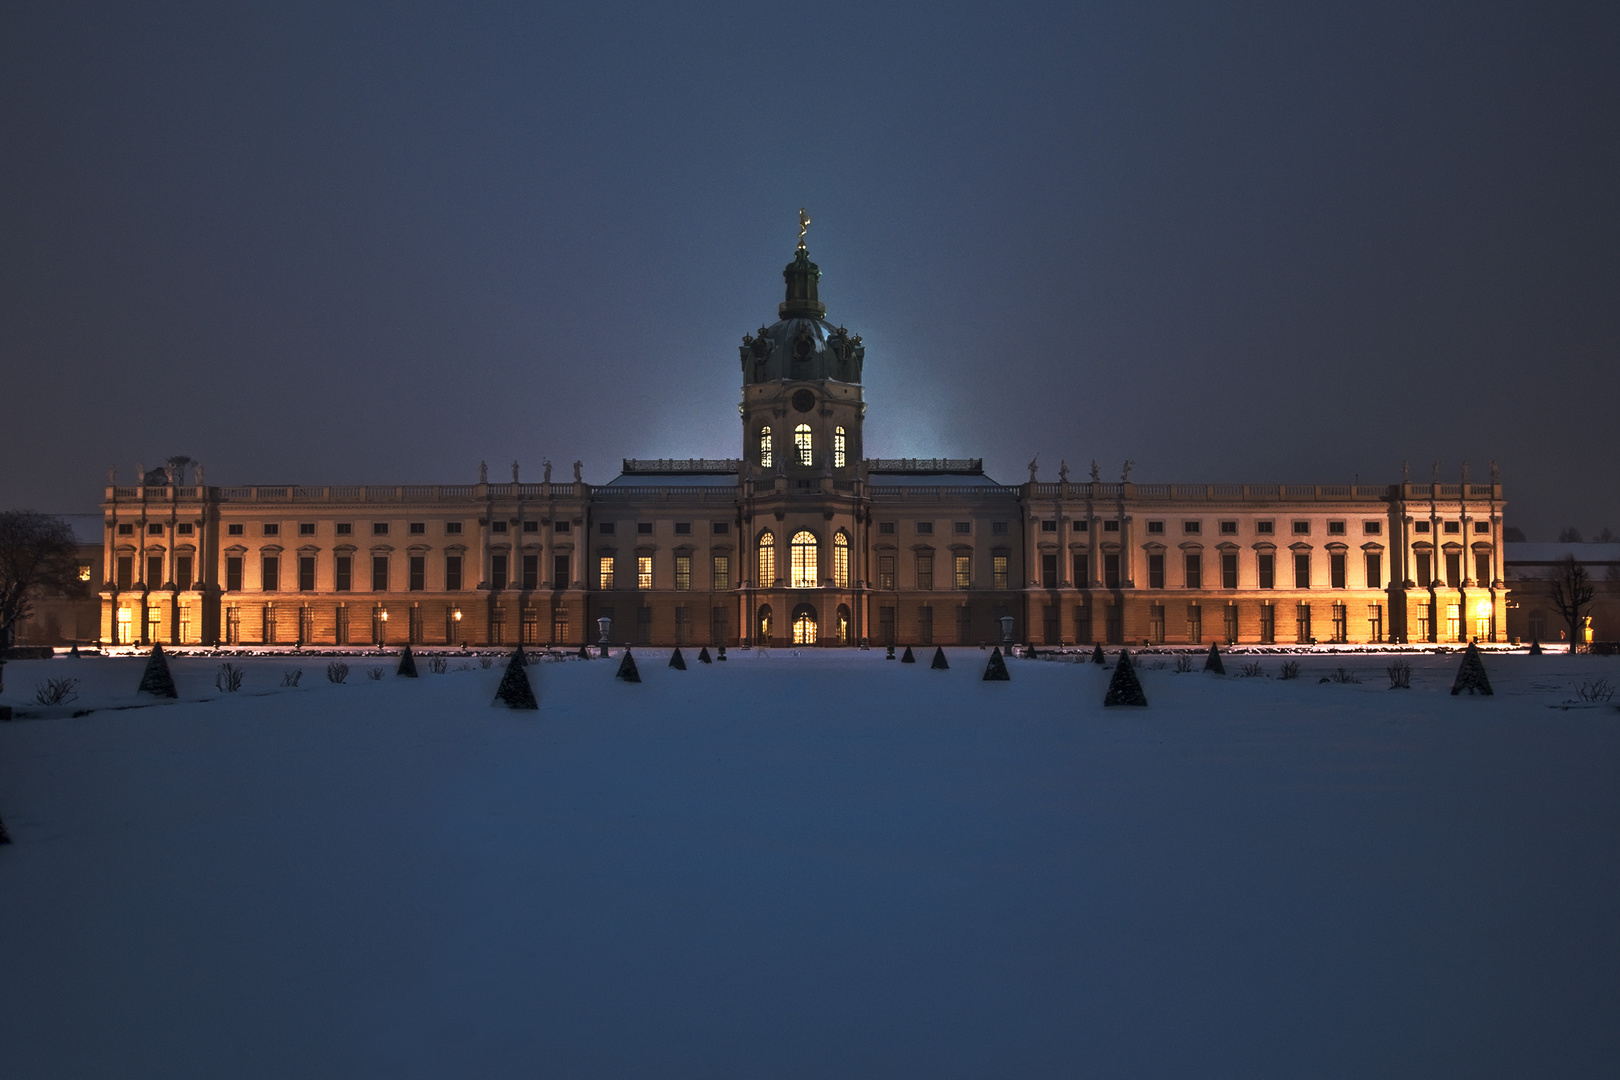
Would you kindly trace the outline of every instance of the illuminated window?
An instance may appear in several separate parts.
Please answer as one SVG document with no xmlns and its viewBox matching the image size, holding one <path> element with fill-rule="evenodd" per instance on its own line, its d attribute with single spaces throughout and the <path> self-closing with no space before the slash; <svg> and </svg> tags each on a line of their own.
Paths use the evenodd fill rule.
<svg viewBox="0 0 1620 1080">
<path fill-rule="evenodd" d="M 809 611 L 801 610 L 795 614 L 792 629 L 793 644 L 798 645 L 812 645 L 816 643 L 817 637 L 817 626 L 814 618 Z"/>
<path fill-rule="evenodd" d="M 1383 609 L 1381 604 L 1369 604 L 1368 609 L 1369 640 L 1375 643 L 1383 642 Z"/>
<path fill-rule="evenodd" d="M 834 556 L 833 573 L 835 587 L 842 589 L 849 588 L 849 552 L 850 542 L 848 534 L 841 529 L 834 535 Z"/>
<path fill-rule="evenodd" d="M 637 588 L 641 590 L 650 590 L 653 586 L 653 560 L 651 556 L 637 556 Z"/>
<path fill-rule="evenodd" d="M 798 463 L 802 466 L 807 466 L 813 464 L 813 439 L 810 424 L 798 424 L 794 431 L 794 440 L 797 451 Z"/>
<path fill-rule="evenodd" d="M 1008 589 L 1009 556 L 1004 554 L 995 554 L 993 558 L 993 588 L 1000 590 Z"/>
<path fill-rule="evenodd" d="M 1202 644 L 1202 629 L 1201 606 L 1197 604 L 1189 604 L 1187 610 L 1187 644 Z"/>
<path fill-rule="evenodd" d="M 769 643 L 772 636 L 772 613 L 769 604 L 758 607 L 757 620 L 759 640 L 764 643 Z"/>
<path fill-rule="evenodd" d="M 757 583 L 762 587 L 767 587 L 773 584 L 776 576 L 774 542 L 774 535 L 767 531 L 761 534 L 758 541 L 757 552 Z"/>
<path fill-rule="evenodd" d="M 773 463 L 771 429 L 768 425 L 761 428 L 759 441 L 760 466 L 770 468 Z"/>
<path fill-rule="evenodd" d="M 846 463 L 846 435 L 844 427 L 840 426 L 834 429 L 834 466 L 840 468 L 844 467 Z"/>
<path fill-rule="evenodd" d="M 675 555 L 674 586 L 677 590 L 689 590 L 691 586 L 691 570 L 692 560 L 690 555 Z"/>
<path fill-rule="evenodd" d="M 791 543 L 791 585 L 795 588 L 812 588 L 817 586 L 818 562 L 818 545 L 816 537 L 808 531 L 800 531 L 793 536 Z"/>
<path fill-rule="evenodd" d="M 953 557 L 955 588 L 964 590 L 970 588 L 971 582 L 970 557 L 966 555 L 957 555 Z"/>
<path fill-rule="evenodd" d="M 729 555 L 715 555 L 712 559 L 713 590 L 726 590 L 730 588 Z"/>
<path fill-rule="evenodd" d="M 880 555 L 878 561 L 878 588 L 882 590 L 891 590 L 895 589 L 896 567 L 896 557 L 892 555 Z"/>
<path fill-rule="evenodd" d="M 599 561 L 599 589 L 604 590 L 612 590 L 614 586 L 614 558 L 610 556 L 600 556 Z"/>
<path fill-rule="evenodd" d="M 78 580 L 85 582 L 90 581 L 92 569 L 89 564 L 79 564 L 78 571 Z"/>
<path fill-rule="evenodd" d="M 132 636 L 132 629 L 133 617 L 131 607 L 120 607 L 117 612 L 117 643 L 129 643 Z"/>
</svg>

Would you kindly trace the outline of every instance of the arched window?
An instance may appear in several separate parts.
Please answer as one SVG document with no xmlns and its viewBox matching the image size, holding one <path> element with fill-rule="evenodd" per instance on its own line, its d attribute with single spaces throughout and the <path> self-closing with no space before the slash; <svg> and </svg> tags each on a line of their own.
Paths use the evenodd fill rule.
<svg viewBox="0 0 1620 1080">
<path fill-rule="evenodd" d="M 757 563 L 758 573 L 757 582 L 760 587 L 768 588 L 774 584 L 776 575 L 775 564 L 774 537 L 768 530 L 760 535 L 758 542 L 758 554 Z"/>
<path fill-rule="evenodd" d="M 841 529 L 834 535 L 833 574 L 835 587 L 842 589 L 849 588 L 849 554 L 850 546 L 849 535 Z"/>
<path fill-rule="evenodd" d="M 813 464 L 813 438 L 810 425 L 802 423 L 795 427 L 794 438 L 798 456 L 798 463 L 802 466 L 808 466 Z"/>
<path fill-rule="evenodd" d="M 800 531 L 793 536 L 791 543 L 791 585 L 795 588 L 815 588 L 818 584 L 818 543 L 816 537 L 810 531 Z"/>
<path fill-rule="evenodd" d="M 771 643 L 772 631 L 772 612 L 769 603 L 759 606 L 757 614 L 758 643 L 767 645 Z"/>
<path fill-rule="evenodd" d="M 768 425 L 761 428 L 760 436 L 760 465 L 765 468 L 771 467 L 773 461 L 772 448 L 771 429 Z"/>
<path fill-rule="evenodd" d="M 802 604 L 795 608 L 792 614 L 792 642 L 796 645 L 813 645 L 817 643 L 818 630 L 816 610 L 810 605 Z"/>
<path fill-rule="evenodd" d="M 835 467 L 842 468 L 846 465 L 846 438 L 845 429 L 841 426 L 837 426 L 834 432 L 834 445 L 833 454 Z"/>
<path fill-rule="evenodd" d="M 837 609 L 836 616 L 837 638 L 839 645 L 845 645 L 849 643 L 851 613 L 849 607 L 844 604 L 839 604 Z"/>
</svg>

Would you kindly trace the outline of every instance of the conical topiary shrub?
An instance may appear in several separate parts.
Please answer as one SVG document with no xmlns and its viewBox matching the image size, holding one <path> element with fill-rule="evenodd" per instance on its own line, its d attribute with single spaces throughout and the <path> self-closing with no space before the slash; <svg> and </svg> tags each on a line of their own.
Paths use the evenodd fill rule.
<svg viewBox="0 0 1620 1080">
<path fill-rule="evenodd" d="M 668 666 L 677 670 L 687 670 L 687 665 L 678 646 L 673 652 L 670 658 Z"/>
<path fill-rule="evenodd" d="M 942 647 L 936 646 L 936 652 L 931 663 L 931 670 L 949 670 L 949 665 L 944 653 Z"/>
<path fill-rule="evenodd" d="M 579 649 L 577 655 L 579 659 L 589 660 L 591 657 L 589 651 L 586 646 L 582 644 Z"/>
<path fill-rule="evenodd" d="M 1035 646 L 1032 644 L 1027 648 L 1026 657 L 1028 659 L 1035 659 L 1039 658 L 1039 654 Z"/>
<path fill-rule="evenodd" d="M 1104 706 L 1126 705 L 1131 706 L 1144 706 L 1148 704 L 1145 694 L 1136 674 L 1128 650 L 1122 649 L 1103 702 Z"/>
<path fill-rule="evenodd" d="M 138 692 L 166 698 L 177 698 L 178 694 L 161 645 L 157 643 L 154 647 L 138 688 Z"/>
<path fill-rule="evenodd" d="M 996 647 L 992 652 L 983 675 L 983 681 L 1010 681 L 1010 676 L 1000 649 Z"/>
<path fill-rule="evenodd" d="M 1101 644 L 1099 643 L 1095 645 L 1091 659 L 1091 663 L 1101 666 L 1106 666 L 1106 659 Z"/>
<path fill-rule="evenodd" d="M 704 664 L 708 664 L 712 663 L 712 659 L 706 647 L 700 647 L 700 652 L 698 656 L 698 661 Z"/>
<path fill-rule="evenodd" d="M 1466 689 L 1470 695 L 1477 693 L 1489 696 L 1494 694 L 1476 645 L 1470 642 L 1458 671 L 1451 693 L 1454 696 Z"/>
<path fill-rule="evenodd" d="M 71 647 L 69 656 L 72 658 L 80 658 L 80 653 L 77 645 L 75 642 Z"/>
<path fill-rule="evenodd" d="M 630 649 L 627 647 L 624 652 L 615 677 L 630 683 L 640 683 L 640 678 L 638 669 Z"/>
<path fill-rule="evenodd" d="M 909 664 L 916 662 L 912 649 L 908 646 L 901 657 L 900 662 Z"/>
<path fill-rule="evenodd" d="M 1528 655 L 1537 656 L 1543 655 L 1543 651 L 1538 639 L 1533 636 Z"/>
<path fill-rule="evenodd" d="M 524 710 L 537 710 L 539 706 L 526 672 L 526 665 L 520 648 L 512 655 L 498 688 L 494 703 L 505 703 L 509 708 Z"/>
<path fill-rule="evenodd" d="M 1213 672 L 1220 675 L 1224 675 L 1224 664 L 1216 643 L 1212 642 L 1203 667 L 1204 672 Z"/>
<path fill-rule="evenodd" d="M 413 652 L 408 642 L 400 655 L 400 660 L 396 674 L 404 677 L 415 678 L 419 677 Z"/>
</svg>

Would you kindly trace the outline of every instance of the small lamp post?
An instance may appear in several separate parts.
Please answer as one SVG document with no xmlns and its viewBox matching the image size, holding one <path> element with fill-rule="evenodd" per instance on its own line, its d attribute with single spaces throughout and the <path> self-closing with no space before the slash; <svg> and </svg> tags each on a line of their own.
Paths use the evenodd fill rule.
<svg viewBox="0 0 1620 1080">
<path fill-rule="evenodd" d="M 452 609 L 452 618 L 455 624 L 455 635 L 459 641 L 459 625 L 462 619 L 462 611 L 458 606 Z M 462 648 L 465 649 L 465 642 L 461 641 Z"/>
<path fill-rule="evenodd" d="M 385 645 L 386 637 L 386 629 L 388 617 L 388 611 L 382 608 L 379 613 L 378 642 L 379 650 Z"/>
<path fill-rule="evenodd" d="M 600 656 L 606 658 L 609 654 L 609 635 L 612 621 L 611 617 L 603 616 L 597 619 L 600 633 L 599 643 Z"/>
</svg>

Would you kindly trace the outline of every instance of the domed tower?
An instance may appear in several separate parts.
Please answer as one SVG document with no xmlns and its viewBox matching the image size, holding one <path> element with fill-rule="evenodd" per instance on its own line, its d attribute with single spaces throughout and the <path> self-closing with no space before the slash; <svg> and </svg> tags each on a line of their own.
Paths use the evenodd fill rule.
<svg viewBox="0 0 1620 1080">
<path fill-rule="evenodd" d="M 755 476 L 781 475 L 852 477 L 857 474 L 863 451 L 861 425 L 865 409 L 860 382 L 864 353 L 861 338 L 829 323 L 818 297 L 819 268 L 809 259 L 804 236 L 810 221 L 801 209 L 799 242 L 794 261 L 783 270 L 787 296 L 779 308 L 779 321 L 743 338 L 740 354 L 743 377 L 742 413 L 746 472 Z"/>
</svg>

